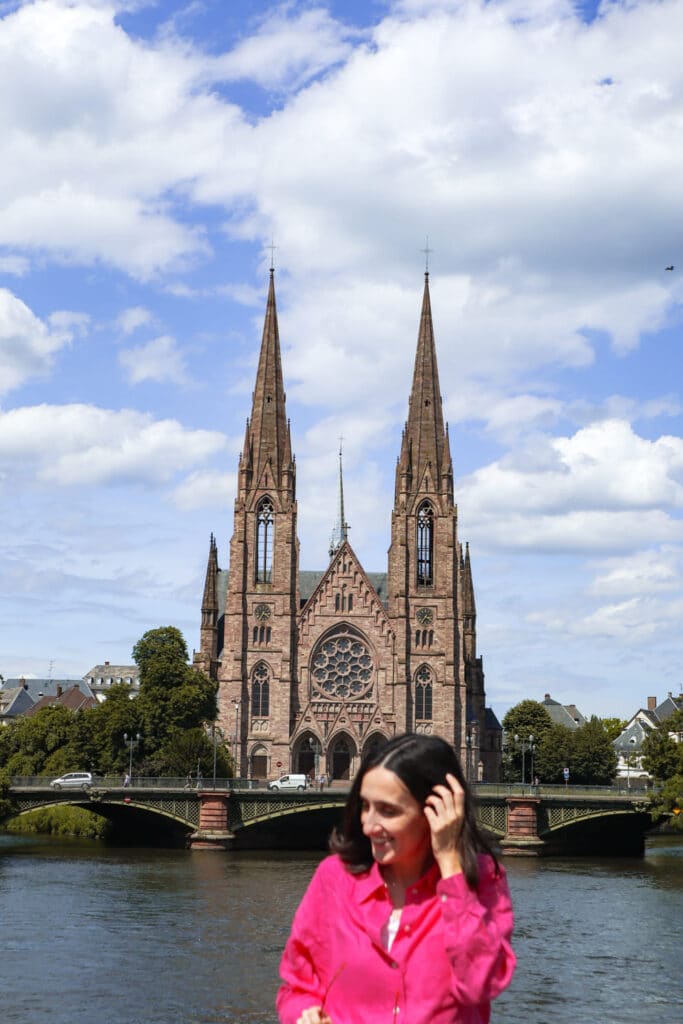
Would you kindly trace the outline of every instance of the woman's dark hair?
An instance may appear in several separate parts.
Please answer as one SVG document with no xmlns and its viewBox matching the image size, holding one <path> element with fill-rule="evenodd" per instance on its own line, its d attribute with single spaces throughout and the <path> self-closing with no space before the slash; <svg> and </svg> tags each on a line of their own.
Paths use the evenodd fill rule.
<svg viewBox="0 0 683 1024">
<path fill-rule="evenodd" d="M 489 843 L 480 830 L 475 819 L 472 797 L 457 756 L 452 746 L 442 738 L 417 734 L 403 734 L 396 737 L 365 755 L 353 783 L 346 803 L 341 827 L 335 829 L 330 839 L 330 850 L 337 853 L 352 873 L 359 874 L 369 869 L 373 862 L 370 840 L 363 834 L 361 823 L 361 803 L 360 792 L 364 776 L 371 769 L 382 767 L 392 771 L 401 781 L 420 805 L 424 806 L 427 798 L 437 784 L 445 784 L 448 772 L 454 776 L 465 791 L 465 815 L 459 843 L 459 852 L 466 881 L 472 889 L 478 884 L 478 854 L 483 852 L 491 855 L 497 871 L 498 863 Z"/>
</svg>

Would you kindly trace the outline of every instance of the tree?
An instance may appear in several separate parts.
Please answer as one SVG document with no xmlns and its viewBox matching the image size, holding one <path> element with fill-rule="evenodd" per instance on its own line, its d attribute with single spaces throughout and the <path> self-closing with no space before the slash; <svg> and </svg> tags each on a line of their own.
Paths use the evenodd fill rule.
<svg viewBox="0 0 683 1024">
<path fill-rule="evenodd" d="M 169 751 L 174 738 L 184 731 L 204 726 L 215 719 L 217 713 L 216 685 L 208 676 L 187 664 L 187 649 L 181 633 L 174 627 L 163 627 L 147 632 L 135 646 L 133 654 L 140 667 L 140 692 L 135 702 L 139 729 L 142 734 L 145 753 L 143 767 L 146 772 L 151 772 L 163 762 L 169 763 L 168 756 L 156 757 L 161 751 Z M 183 762 L 183 774 L 196 768 L 196 757 L 193 763 Z"/>
<path fill-rule="evenodd" d="M 618 758 L 611 741 L 600 720 L 595 715 L 573 734 L 573 781 L 578 784 L 593 785 L 610 785 L 616 774 Z"/>
<path fill-rule="evenodd" d="M 534 746 L 537 747 L 545 735 L 553 726 L 552 718 L 540 702 L 527 699 L 510 708 L 503 719 L 503 727 L 505 731 L 505 749 L 503 763 L 503 776 L 508 781 L 520 781 L 522 774 L 522 740 L 526 744 L 529 736 L 534 736 Z M 525 757 L 525 774 L 530 776 L 531 770 L 530 751 Z M 519 737 L 518 741 L 514 740 L 515 735 Z"/>
<path fill-rule="evenodd" d="M 184 639 L 180 630 L 172 626 L 154 628 L 147 631 L 134 646 L 132 652 L 133 658 L 140 670 L 142 680 L 147 664 L 162 654 L 170 656 L 175 660 L 187 663 L 188 659 L 188 650 Z"/>
<path fill-rule="evenodd" d="M 667 817 L 669 825 L 675 830 L 683 833 L 683 773 L 674 775 L 665 782 L 662 787 L 651 796 L 651 813 L 653 820 L 657 822 Z"/>
<path fill-rule="evenodd" d="M 601 718 L 599 720 L 610 741 L 614 741 L 623 731 L 626 727 L 627 721 L 615 717 Z"/>
<path fill-rule="evenodd" d="M 646 736 L 642 745 L 642 765 L 645 771 L 659 781 L 664 781 L 678 774 L 683 774 L 683 744 L 679 743 L 672 739 L 669 733 L 671 729 L 671 718 L 660 725 Z"/>
<path fill-rule="evenodd" d="M 567 727 L 553 723 L 551 729 L 546 731 L 537 747 L 535 758 L 536 771 L 541 781 L 547 783 L 562 783 L 564 779 L 564 768 L 570 768 L 570 781 L 574 782 L 573 775 L 574 743 L 574 730 Z"/>
</svg>

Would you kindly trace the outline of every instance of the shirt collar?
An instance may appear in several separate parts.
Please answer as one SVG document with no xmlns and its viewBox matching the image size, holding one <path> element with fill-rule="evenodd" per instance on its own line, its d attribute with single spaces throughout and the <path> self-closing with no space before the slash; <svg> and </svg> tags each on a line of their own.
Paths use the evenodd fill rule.
<svg viewBox="0 0 683 1024">
<path fill-rule="evenodd" d="M 356 891 L 358 902 L 364 902 L 372 897 L 379 891 L 386 892 L 386 885 L 376 862 L 373 863 L 369 871 L 357 877 Z M 431 895 L 435 892 L 437 883 L 441 877 L 438 866 L 435 861 L 423 876 L 413 885 L 409 889 L 409 893 L 415 897 L 427 894 Z"/>
</svg>

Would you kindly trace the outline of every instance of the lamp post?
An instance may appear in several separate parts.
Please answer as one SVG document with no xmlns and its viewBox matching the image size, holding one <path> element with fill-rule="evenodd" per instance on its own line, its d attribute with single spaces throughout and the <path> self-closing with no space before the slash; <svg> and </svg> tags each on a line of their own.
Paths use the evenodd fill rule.
<svg viewBox="0 0 683 1024">
<path fill-rule="evenodd" d="M 213 753 L 213 787 L 215 791 L 216 785 L 217 763 L 217 736 L 220 736 L 221 740 L 223 739 L 223 731 L 213 722 L 212 727 Z"/>
<path fill-rule="evenodd" d="M 532 734 L 529 735 L 528 739 L 522 739 L 515 733 L 514 739 L 516 743 L 521 743 L 522 761 L 522 786 L 525 782 L 525 754 L 527 749 L 530 751 L 532 760 L 532 772 L 533 770 L 533 762 L 534 738 Z"/>
<path fill-rule="evenodd" d="M 240 701 L 236 700 L 233 700 L 233 704 L 235 709 L 235 719 L 234 742 L 234 749 L 233 747 L 234 755 L 235 769 L 237 769 L 239 761 L 238 746 L 238 733 L 239 717 Z"/>
<path fill-rule="evenodd" d="M 130 736 L 124 731 L 124 741 L 129 747 L 129 769 L 128 776 L 130 781 L 132 782 L 132 762 L 133 748 L 141 739 L 141 735 L 139 732 L 134 736 Z"/>
<path fill-rule="evenodd" d="M 633 755 L 631 751 L 626 754 L 627 780 L 627 788 L 631 789 L 630 788 L 630 770 L 631 762 Z M 634 747 L 636 743 L 636 738 L 632 736 L 629 740 L 629 744 Z"/>
<path fill-rule="evenodd" d="M 317 738 L 313 737 L 309 737 L 309 744 L 314 756 L 314 783 L 317 783 L 319 772 L 319 758 L 321 749 Z"/>
<path fill-rule="evenodd" d="M 472 737 L 470 732 L 468 730 L 466 737 L 466 767 L 465 776 L 467 781 L 471 781 L 471 769 L 472 747 Z"/>
</svg>

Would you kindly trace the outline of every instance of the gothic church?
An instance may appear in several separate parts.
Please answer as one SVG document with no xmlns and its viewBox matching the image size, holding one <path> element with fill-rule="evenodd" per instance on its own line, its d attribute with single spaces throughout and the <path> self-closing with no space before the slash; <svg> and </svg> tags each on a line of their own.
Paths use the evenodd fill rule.
<svg viewBox="0 0 683 1024">
<path fill-rule="evenodd" d="M 297 526 L 296 471 L 285 404 L 273 271 L 271 267 L 263 334 L 252 406 L 239 463 L 229 570 L 219 569 L 216 540 L 211 537 L 201 616 L 200 648 L 193 663 L 219 684 L 219 725 L 236 750 L 239 775 L 265 780 L 292 771 L 343 780 L 353 778 L 364 752 L 395 734 L 406 731 L 440 734 L 455 745 L 469 779 L 495 781 L 499 778 L 502 730 L 492 711 L 486 708 L 482 660 L 476 652 L 476 613 L 469 549 L 459 543 L 448 430 L 444 428 L 429 291 L 429 277 L 426 273 L 411 395 L 397 464 L 387 573 L 367 573 L 349 543 L 344 519 L 340 456 L 340 516 L 326 569 L 300 572 Z"/>
</svg>

